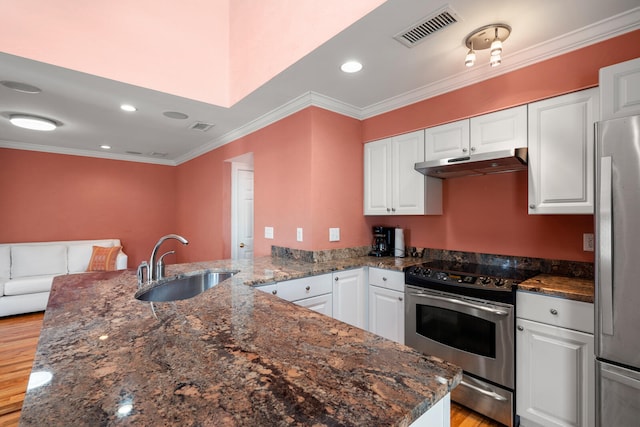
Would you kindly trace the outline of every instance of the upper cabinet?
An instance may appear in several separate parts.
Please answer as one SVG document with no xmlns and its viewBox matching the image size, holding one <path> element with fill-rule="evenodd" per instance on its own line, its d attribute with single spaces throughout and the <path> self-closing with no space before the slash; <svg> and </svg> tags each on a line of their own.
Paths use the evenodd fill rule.
<svg viewBox="0 0 640 427">
<path fill-rule="evenodd" d="M 593 189 L 594 173 L 594 138 L 593 123 L 599 119 L 599 93 L 597 87 L 529 104 L 528 166 L 529 176 L 529 214 L 594 214 L 594 193 Z"/>
<path fill-rule="evenodd" d="M 518 148 L 527 146 L 527 105 L 520 106 L 430 128 L 425 130 L 425 157 L 426 161 L 460 157 L 466 157 L 486 152 Z"/>
<path fill-rule="evenodd" d="M 415 164 L 424 160 L 424 130 L 410 133 L 365 144 L 364 151 L 364 215 L 409 215 L 442 214 L 442 189 L 440 180 L 426 177 L 413 169 Z"/>
<path fill-rule="evenodd" d="M 600 69 L 599 76 L 599 80 L 601 95 L 601 106 L 602 120 L 640 114 L 640 58 L 639 58 Z"/>
<path fill-rule="evenodd" d="M 458 121 L 426 129 L 425 132 L 425 160 L 435 160 L 455 157 L 459 157 L 468 155 L 469 149 L 469 119 Z"/>
</svg>

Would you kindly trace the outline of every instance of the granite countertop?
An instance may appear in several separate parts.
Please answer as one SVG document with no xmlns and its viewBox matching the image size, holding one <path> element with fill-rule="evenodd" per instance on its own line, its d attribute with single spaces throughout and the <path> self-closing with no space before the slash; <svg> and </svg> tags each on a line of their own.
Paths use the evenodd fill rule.
<svg viewBox="0 0 640 427">
<path fill-rule="evenodd" d="M 362 330 L 256 290 L 251 286 L 365 265 L 400 270 L 411 263 L 423 262 L 420 258 L 386 259 L 365 258 L 314 264 L 266 257 L 252 260 L 207 262 L 167 266 L 167 276 L 203 270 L 236 270 L 236 275 L 196 297 L 187 300 L 154 304 L 158 319 L 152 314 L 150 304 L 133 299 L 137 284 L 134 270 L 58 276 L 54 281 L 33 366 L 33 374 L 44 371 L 52 373 L 52 381 L 27 391 L 19 425 L 210 425 L 223 426 L 246 425 L 408 425 L 453 389 L 461 380 L 460 368 Z"/>
<path fill-rule="evenodd" d="M 581 278 L 559 276 L 548 274 L 540 274 L 532 278 L 522 282 L 518 286 L 518 290 L 540 293 L 547 295 L 560 297 L 572 300 L 590 303 L 594 303 L 594 280 Z"/>
</svg>

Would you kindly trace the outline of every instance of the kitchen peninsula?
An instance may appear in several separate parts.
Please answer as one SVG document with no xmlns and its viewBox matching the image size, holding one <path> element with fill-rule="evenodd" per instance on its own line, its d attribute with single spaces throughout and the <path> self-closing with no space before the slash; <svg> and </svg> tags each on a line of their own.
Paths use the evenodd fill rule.
<svg viewBox="0 0 640 427">
<path fill-rule="evenodd" d="M 191 299 L 167 303 L 155 303 L 157 320 L 149 304 L 134 299 L 137 285 L 134 271 L 63 275 L 55 279 L 46 313 L 33 367 L 32 380 L 38 372 L 51 373 L 49 383 L 27 390 L 20 425 L 305 425 L 410 425 L 434 406 L 448 401 L 449 392 L 461 381 L 461 370 L 457 367 L 257 290 L 253 286 L 312 274 L 326 265 L 264 259 L 208 262 L 168 266 L 168 275 L 207 270 L 239 271 L 232 278 Z"/>
</svg>

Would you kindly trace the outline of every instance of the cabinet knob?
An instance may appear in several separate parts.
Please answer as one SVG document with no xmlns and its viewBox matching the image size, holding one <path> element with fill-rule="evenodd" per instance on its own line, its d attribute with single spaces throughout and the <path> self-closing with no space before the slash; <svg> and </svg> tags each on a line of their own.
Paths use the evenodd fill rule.
<svg viewBox="0 0 640 427">
<path fill-rule="evenodd" d="M 387 278 L 385 277 L 382 278 L 383 281 L 387 281 Z"/>
<path fill-rule="evenodd" d="M 276 295 L 277 294 L 277 290 L 274 289 L 272 292 L 273 295 Z"/>
<path fill-rule="evenodd" d="M 391 211 L 394 212 L 397 210 L 394 208 L 392 208 Z"/>
<path fill-rule="evenodd" d="M 474 147 L 472 147 L 470 148 L 471 152 L 475 152 L 476 150 L 476 148 Z"/>
<path fill-rule="evenodd" d="M 388 213 L 389 212 L 392 210 L 389 208 L 386 209 Z"/>
<path fill-rule="evenodd" d="M 556 309 L 552 308 L 551 310 L 550 308 L 550 313 L 553 315 L 558 315 L 558 311 Z"/>
<path fill-rule="evenodd" d="M 462 151 L 463 153 L 467 153 L 468 149 L 467 148 L 463 148 Z"/>
<path fill-rule="evenodd" d="M 399 301 L 403 301 L 403 297 L 398 297 Z"/>
<path fill-rule="evenodd" d="M 335 279 L 333 280 L 338 281 L 339 279 L 339 277 L 335 277 Z"/>
<path fill-rule="evenodd" d="M 530 204 L 529 207 L 531 209 L 535 209 L 536 205 L 534 204 Z"/>
<path fill-rule="evenodd" d="M 523 331 L 524 329 L 524 327 L 519 325 L 517 327 L 518 331 Z"/>
<path fill-rule="evenodd" d="M 305 287 L 306 291 L 309 291 L 310 290 L 310 286 L 308 285 Z"/>
</svg>

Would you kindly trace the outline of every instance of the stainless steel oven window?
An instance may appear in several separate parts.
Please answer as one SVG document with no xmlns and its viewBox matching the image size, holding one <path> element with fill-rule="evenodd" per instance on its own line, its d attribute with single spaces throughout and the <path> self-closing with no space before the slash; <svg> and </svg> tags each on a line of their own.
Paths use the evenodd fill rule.
<svg viewBox="0 0 640 427">
<path fill-rule="evenodd" d="M 426 305 L 416 305 L 416 333 L 433 340 L 469 353 L 491 358 L 496 358 L 496 323 L 476 316 L 460 312 L 461 311 Z"/>
</svg>

